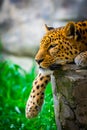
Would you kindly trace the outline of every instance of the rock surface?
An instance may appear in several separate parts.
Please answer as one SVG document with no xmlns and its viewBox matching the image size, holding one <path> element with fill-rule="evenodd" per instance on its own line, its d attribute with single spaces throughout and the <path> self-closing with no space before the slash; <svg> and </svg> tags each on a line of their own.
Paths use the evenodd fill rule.
<svg viewBox="0 0 87 130">
<path fill-rule="evenodd" d="M 54 73 L 55 79 L 56 80 L 51 82 L 56 82 L 57 91 L 53 94 L 57 96 L 57 100 L 58 104 L 57 107 L 54 103 L 55 106 L 55 109 L 58 109 L 54 111 L 56 112 L 55 115 L 57 116 L 56 120 L 57 122 L 57 118 L 60 122 L 62 127 L 62 130 L 87 130 L 87 71 L 86 69 L 82 69 L 75 66 L 76 65 L 67 65 L 66 68 L 65 67 L 61 70 L 57 71 Z M 53 85 L 54 88 L 54 83 L 52 83 Z M 60 128 L 59 130 L 61 130 Z M 68 66 L 68 69 L 67 67 Z"/>
</svg>

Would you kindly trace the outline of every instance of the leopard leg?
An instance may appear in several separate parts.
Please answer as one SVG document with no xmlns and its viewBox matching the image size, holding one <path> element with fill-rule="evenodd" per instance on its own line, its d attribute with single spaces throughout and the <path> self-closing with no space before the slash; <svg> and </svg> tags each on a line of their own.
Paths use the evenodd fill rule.
<svg viewBox="0 0 87 130">
<path fill-rule="evenodd" d="M 87 65 L 87 51 L 86 51 L 84 52 L 83 52 L 76 56 L 75 61 L 76 65 L 79 66 L 86 67 Z"/>
<path fill-rule="evenodd" d="M 50 75 L 45 75 L 39 74 L 36 79 L 35 79 L 33 83 L 33 87 L 31 91 L 30 95 L 27 101 L 26 106 L 25 113 L 27 118 L 32 118 L 38 115 L 38 114 L 41 109 L 41 107 L 43 103 L 44 97 L 44 93 L 46 86 L 50 80 Z"/>
</svg>

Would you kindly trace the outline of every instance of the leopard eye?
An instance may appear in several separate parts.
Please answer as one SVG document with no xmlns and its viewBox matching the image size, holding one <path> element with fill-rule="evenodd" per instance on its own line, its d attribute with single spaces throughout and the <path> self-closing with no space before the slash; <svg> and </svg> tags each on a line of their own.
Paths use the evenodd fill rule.
<svg viewBox="0 0 87 130">
<path fill-rule="evenodd" d="M 57 44 L 52 44 L 54 45 L 50 45 L 48 49 L 54 48 Z"/>
</svg>

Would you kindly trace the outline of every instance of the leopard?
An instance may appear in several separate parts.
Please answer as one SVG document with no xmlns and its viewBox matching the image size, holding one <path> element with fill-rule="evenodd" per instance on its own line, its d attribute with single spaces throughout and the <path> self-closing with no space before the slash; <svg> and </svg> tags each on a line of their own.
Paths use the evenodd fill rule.
<svg viewBox="0 0 87 130">
<path fill-rule="evenodd" d="M 39 49 L 35 57 L 35 59 L 39 67 L 39 71 L 37 76 L 33 82 L 33 86 L 26 104 L 25 112 L 26 116 L 26 118 L 32 118 L 37 116 L 41 110 L 43 102 L 44 102 L 44 95 L 47 84 L 49 83 L 51 79 L 51 75 L 52 75 L 54 71 L 60 69 L 60 67 L 70 63 L 74 63 L 78 66 L 82 66 L 83 67 L 87 66 L 87 20 L 83 21 L 74 22 L 76 21 L 70 21 L 64 26 L 56 28 L 52 27 L 50 27 L 45 24 L 46 32 L 41 40 Z"/>
</svg>

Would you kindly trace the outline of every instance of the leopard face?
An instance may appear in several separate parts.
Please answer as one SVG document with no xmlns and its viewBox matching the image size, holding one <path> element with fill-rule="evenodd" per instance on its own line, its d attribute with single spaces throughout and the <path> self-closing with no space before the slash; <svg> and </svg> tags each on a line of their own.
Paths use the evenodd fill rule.
<svg viewBox="0 0 87 130">
<path fill-rule="evenodd" d="M 53 70 L 57 69 L 62 65 L 66 64 L 67 63 L 73 62 L 74 58 L 81 52 L 87 49 L 87 43 L 85 43 L 84 37 L 87 38 L 87 32 L 85 31 L 84 30 L 84 35 L 81 30 L 82 27 L 79 25 L 82 23 L 78 22 L 80 23 L 69 22 L 65 27 L 57 28 L 55 29 L 51 27 L 47 27 L 46 25 L 47 32 L 41 41 L 39 50 L 35 58 L 35 59 L 39 65 L 40 68 L 45 69 Z M 83 27 L 85 23 L 86 25 L 87 23 L 87 22 L 84 22 Z M 85 28 L 87 29 L 87 24 Z"/>
</svg>

